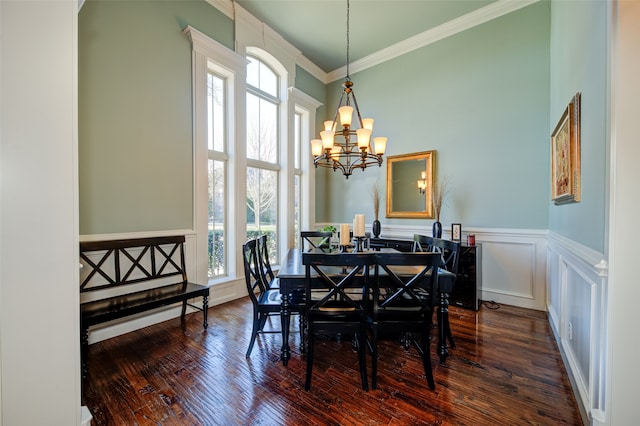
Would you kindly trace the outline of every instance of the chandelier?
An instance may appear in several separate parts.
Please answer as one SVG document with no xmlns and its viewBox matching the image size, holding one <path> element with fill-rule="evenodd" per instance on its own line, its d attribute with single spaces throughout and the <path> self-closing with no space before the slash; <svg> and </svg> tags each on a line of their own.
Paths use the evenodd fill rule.
<svg viewBox="0 0 640 426">
<path fill-rule="evenodd" d="M 366 167 L 376 165 L 381 166 L 387 142 L 387 137 L 372 137 L 374 118 L 362 118 L 355 95 L 352 82 L 349 73 L 349 0 L 347 0 L 347 53 L 346 76 L 345 81 L 342 85 L 343 89 L 333 120 L 324 121 L 324 129 L 320 134 L 320 139 L 311 139 L 311 149 L 315 167 L 321 167 L 330 168 L 334 171 L 340 169 L 348 180 L 354 169 L 360 168 L 364 171 Z M 360 128 L 356 130 L 352 125 L 354 106 Z M 340 116 L 340 125 L 336 122 Z"/>
</svg>

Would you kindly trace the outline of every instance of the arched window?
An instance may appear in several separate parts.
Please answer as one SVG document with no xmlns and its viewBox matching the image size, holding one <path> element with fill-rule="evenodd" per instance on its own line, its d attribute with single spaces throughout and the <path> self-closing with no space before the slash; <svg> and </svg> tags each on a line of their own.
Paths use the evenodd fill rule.
<svg viewBox="0 0 640 426">
<path fill-rule="evenodd" d="M 247 171 L 246 194 L 247 235 L 249 238 L 267 233 L 270 244 L 269 250 L 271 259 L 279 259 L 278 238 L 280 232 L 278 223 L 280 195 L 279 187 L 281 166 L 280 157 L 280 116 L 279 77 L 271 67 L 257 57 L 249 56 L 247 65 L 246 132 Z"/>
</svg>

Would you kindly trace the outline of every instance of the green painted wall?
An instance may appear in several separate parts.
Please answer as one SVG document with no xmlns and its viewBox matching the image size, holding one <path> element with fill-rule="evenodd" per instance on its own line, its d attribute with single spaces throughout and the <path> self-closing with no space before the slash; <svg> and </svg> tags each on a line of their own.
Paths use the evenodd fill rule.
<svg viewBox="0 0 640 426">
<path fill-rule="evenodd" d="M 80 234 L 93 234 L 192 228 L 192 129 L 191 44 L 181 30 L 187 25 L 195 27 L 228 47 L 233 48 L 233 22 L 204 1 L 141 1 L 89 0 L 82 7 L 78 21 L 79 115 L 79 172 Z"/>
<path fill-rule="evenodd" d="M 551 35 L 551 64 L 550 135 L 569 102 L 576 92 L 581 92 L 581 202 L 557 206 L 549 202 L 549 230 L 604 253 L 607 204 L 607 144 L 606 127 L 607 105 L 607 3 L 603 1 L 575 2 L 553 1 L 552 6 Z"/>
<path fill-rule="evenodd" d="M 548 228 L 549 182 L 549 50 L 550 7 L 549 2 L 540 2 L 359 73 L 351 75 L 362 115 L 376 118 L 374 134 L 389 136 L 387 155 L 436 150 L 436 177 L 448 179 L 450 191 L 442 210 L 441 220 L 447 228 L 453 221 L 467 226 L 536 229 Z M 350 222 L 355 212 L 365 213 L 368 223 L 374 218 L 369 188 L 377 181 L 385 189 L 386 160 L 382 168 L 355 173 L 346 183 L 341 174 L 323 171 L 317 175 L 318 185 L 331 194 L 330 203 L 318 204 L 317 220 L 321 222 Z M 412 219 L 386 219 L 383 208 L 380 220 L 384 223 L 430 227 L 431 221 Z M 339 97 L 341 80 L 327 87 L 327 104 L 332 111 Z M 406 190 L 418 192 L 417 187 Z"/>
</svg>

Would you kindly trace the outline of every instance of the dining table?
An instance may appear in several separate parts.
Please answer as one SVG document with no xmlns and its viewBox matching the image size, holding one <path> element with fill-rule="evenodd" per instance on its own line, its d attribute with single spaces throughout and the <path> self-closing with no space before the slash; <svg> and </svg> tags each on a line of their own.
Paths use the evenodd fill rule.
<svg viewBox="0 0 640 426">
<path fill-rule="evenodd" d="M 281 297 L 281 333 L 282 337 L 281 358 L 283 365 L 287 366 L 291 353 L 289 342 L 291 311 L 291 302 L 290 298 L 293 291 L 305 289 L 305 267 L 302 262 L 302 250 L 298 248 L 291 248 L 282 261 L 277 275 Z M 438 353 L 442 363 L 449 354 L 445 327 L 448 326 L 448 296 L 456 275 L 439 267 L 438 274 L 438 290 L 439 294 L 438 317 Z M 396 250 L 382 248 L 371 252 L 373 253 L 396 252 Z"/>
</svg>

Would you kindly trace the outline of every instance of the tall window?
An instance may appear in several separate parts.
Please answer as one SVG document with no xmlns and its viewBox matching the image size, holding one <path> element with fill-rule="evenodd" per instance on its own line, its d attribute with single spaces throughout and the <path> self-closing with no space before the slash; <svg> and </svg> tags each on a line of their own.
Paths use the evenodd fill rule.
<svg viewBox="0 0 640 426">
<path fill-rule="evenodd" d="M 301 148 L 303 120 L 302 114 L 300 112 L 296 112 L 294 116 L 294 136 L 293 141 L 294 147 L 293 151 L 294 159 L 294 192 L 293 196 L 294 200 L 294 247 L 298 248 L 300 240 L 300 230 L 302 221 L 301 194 L 302 180 L 301 157 Z"/>
<path fill-rule="evenodd" d="M 209 70 L 207 77 L 208 137 L 208 232 L 207 236 L 208 256 L 208 278 L 214 278 L 226 275 L 227 267 L 226 241 L 227 237 L 226 228 L 226 166 L 227 160 L 226 147 L 227 131 L 226 126 L 227 120 L 226 115 L 227 105 L 226 86 L 226 79 Z"/>
<path fill-rule="evenodd" d="M 267 64 L 254 57 L 249 56 L 247 70 L 247 178 L 247 192 L 246 196 L 247 216 L 247 236 L 252 237 L 264 234 L 268 234 L 269 248 L 269 255 L 271 259 L 279 259 L 277 246 L 278 226 L 278 186 L 280 169 L 278 143 L 280 133 L 279 124 L 279 110 L 280 100 L 278 95 L 279 91 L 278 76 Z"/>
</svg>

